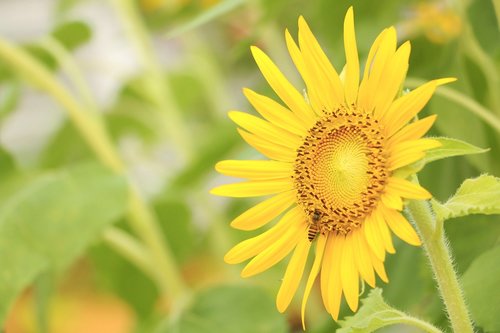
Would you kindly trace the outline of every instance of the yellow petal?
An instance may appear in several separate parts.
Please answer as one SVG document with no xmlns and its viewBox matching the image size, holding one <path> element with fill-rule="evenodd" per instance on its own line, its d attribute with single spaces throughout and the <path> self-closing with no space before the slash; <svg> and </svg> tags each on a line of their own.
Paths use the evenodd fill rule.
<svg viewBox="0 0 500 333">
<path fill-rule="evenodd" d="M 326 104 L 322 106 L 328 110 L 333 110 L 344 101 L 344 90 L 338 74 L 321 48 L 321 47 L 312 33 L 304 18 L 300 15 L 299 20 L 299 43 L 306 69 L 314 79 L 314 86 L 318 91 L 318 95 L 322 96 L 324 104 Z"/>
<path fill-rule="evenodd" d="M 237 229 L 244 230 L 253 230 L 258 228 L 269 222 L 275 218 L 288 208 L 294 203 L 296 194 L 295 191 L 287 191 L 274 196 L 252 207 L 237 217 L 231 222 L 231 226 Z"/>
<path fill-rule="evenodd" d="M 425 153 L 421 151 L 417 151 L 419 152 L 411 152 L 407 153 L 399 154 L 393 158 L 391 160 L 389 164 L 389 171 L 393 171 L 420 160 L 425 157 Z"/>
<path fill-rule="evenodd" d="M 383 71 L 387 62 L 391 60 L 396 50 L 396 31 L 394 27 L 390 27 L 384 31 L 379 42 L 378 48 L 370 65 L 370 69 L 366 83 L 362 84 L 363 92 L 361 104 L 364 108 L 366 112 L 370 112 L 374 109 L 376 96 L 380 93 L 379 86 L 381 82 L 385 77 L 385 73 Z M 366 66 L 368 66 L 367 62 Z M 364 77 L 363 81 L 365 81 Z"/>
<path fill-rule="evenodd" d="M 395 251 L 390 233 L 383 216 L 380 211 L 382 209 L 378 208 L 374 213 L 375 219 L 374 218 L 376 228 L 377 228 L 380 235 L 384 243 L 385 249 L 387 252 L 392 254 L 396 252 Z"/>
<path fill-rule="evenodd" d="M 303 97 L 289 82 L 267 55 L 258 48 L 252 45 L 251 50 L 255 60 L 264 77 L 272 88 L 281 99 L 306 125 L 308 127 L 315 122 L 314 115 L 312 111 L 305 101 Z"/>
<path fill-rule="evenodd" d="M 330 283 L 331 277 L 331 267 L 334 260 L 334 256 L 336 255 L 333 251 L 334 240 L 335 236 L 332 235 L 327 236 L 327 241 L 325 246 L 324 257 L 322 263 L 320 280 L 322 297 L 324 305 L 328 313 L 330 313 L 330 299 L 331 295 L 328 288 Z"/>
<path fill-rule="evenodd" d="M 385 206 L 399 211 L 403 209 L 403 202 L 401 198 L 399 196 L 392 192 L 386 192 L 381 195 L 381 200 L 382 202 Z"/>
<path fill-rule="evenodd" d="M 268 269 L 281 261 L 284 257 L 288 255 L 301 239 L 307 239 L 307 227 L 305 223 L 297 223 L 290 226 L 288 230 L 280 236 L 278 240 L 256 256 L 248 263 L 241 273 L 241 276 L 245 278 L 258 274 Z"/>
<path fill-rule="evenodd" d="M 452 77 L 444 79 L 434 80 L 426 83 L 394 101 L 387 112 L 385 114 L 384 118 L 386 125 L 386 133 L 387 137 L 391 136 L 401 128 L 405 124 L 409 121 L 417 114 L 418 114 L 431 98 L 436 88 L 440 85 L 455 81 Z"/>
<path fill-rule="evenodd" d="M 300 118 L 283 106 L 267 96 L 261 95 L 249 89 L 244 88 L 243 91 L 244 94 L 255 109 L 267 120 L 274 125 L 299 136 L 303 136 L 307 134 L 307 129 Z"/>
<path fill-rule="evenodd" d="M 421 245 L 420 239 L 414 229 L 402 214 L 396 211 L 389 209 L 383 209 L 382 212 L 384 215 L 386 221 L 390 228 L 399 238 L 412 245 L 417 246 Z"/>
<path fill-rule="evenodd" d="M 427 133 L 427 131 L 431 128 L 437 117 L 437 115 L 433 115 L 426 117 L 404 127 L 390 138 L 387 142 L 387 146 L 390 147 L 397 144 L 402 142 L 415 140 L 420 138 Z"/>
<path fill-rule="evenodd" d="M 326 242 L 326 235 L 320 234 L 316 245 L 316 249 L 314 262 L 309 275 L 303 297 L 301 310 L 302 326 L 305 331 L 305 310 L 307 303 L 308 298 L 310 294 L 313 284 L 318 274 L 321 264 Z"/>
<path fill-rule="evenodd" d="M 428 150 L 439 147 L 442 145 L 439 141 L 426 138 L 422 138 L 424 139 L 419 139 L 410 141 L 406 141 L 396 144 L 388 149 L 391 156 L 388 158 L 389 170 L 395 170 L 401 167 L 417 161 L 419 156 L 422 156 L 422 152 Z"/>
<path fill-rule="evenodd" d="M 373 214 L 366 218 L 363 224 L 362 228 L 364 231 L 365 238 L 369 246 L 373 252 L 381 261 L 385 261 L 385 249 L 383 240 L 377 228 L 376 228 Z"/>
<path fill-rule="evenodd" d="M 357 311 L 358 305 L 359 283 L 359 276 L 357 268 L 355 264 L 355 259 L 353 247 L 353 243 L 352 234 L 345 236 L 344 249 L 342 256 L 341 271 L 341 276 L 342 286 L 346 300 L 348 304 L 352 311 Z"/>
<path fill-rule="evenodd" d="M 408 61 L 411 49 L 410 42 L 406 42 L 398 48 L 391 58 L 387 61 L 383 70 L 383 76 L 380 80 L 378 86 L 378 92 L 374 97 L 374 111 L 377 118 L 380 119 L 387 110 L 400 90 L 407 72 L 409 62 Z"/>
<path fill-rule="evenodd" d="M 383 261 L 381 261 L 377 258 L 373 252 L 371 252 L 371 260 L 374 268 L 377 273 L 377 274 L 384 282 L 388 283 L 388 278 L 385 269 Z"/>
<path fill-rule="evenodd" d="M 243 112 L 231 111 L 228 114 L 233 121 L 242 128 L 249 132 L 269 141 L 275 142 L 280 145 L 294 149 L 298 148 L 303 143 L 300 137 L 282 129 L 262 119 Z"/>
<path fill-rule="evenodd" d="M 285 38 L 288 51 L 297 69 L 303 78 L 304 78 L 305 72 L 305 67 L 301 51 L 300 50 L 293 38 L 289 32 L 287 28 L 285 31 Z"/>
<path fill-rule="evenodd" d="M 305 265 L 307 261 L 309 251 L 311 243 L 305 236 L 297 245 L 290 261 L 288 264 L 284 277 L 277 295 L 276 303 L 278 311 L 282 313 L 287 309 L 299 285 L 303 275 Z"/>
<path fill-rule="evenodd" d="M 429 199 L 433 196 L 429 192 L 419 185 L 408 181 L 404 179 L 394 177 L 390 177 L 386 186 L 387 190 L 393 192 L 399 196 L 410 199 Z"/>
<path fill-rule="evenodd" d="M 287 29 L 285 35 L 287 47 L 290 55 L 294 63 L 305 83 L 307 88 L 307 93 L 308 99 L 314 110 L 317 114 L 321 115 L 322 111 L 325 107 L 324 105 L 328 103 L 327 101 L 329 97 L 324 95 L 324 89 L 321 89 L 318 85 L 315 78 L 314 73 L 311 73 L 311 66 L 307 66 L 304 62 L 303 56 L 301 51 L 288 31 Z"/>
<path fill-rule="evenodd" d="M 284 179 L 267 180 L 257 181 L 251 181 L 222 185 L 215 188 L 210 191 L 211 194 L 216 195 L 230 197 L 253 197 L 273 194 L 292 190 L 294 187 L 293 183 L 289 177 Z"/>
<path fill-rule="evenodd" d="M 255 135 L 240 129 L 238 129 L 238 132 L 247 143 L 265 156 L 271 159 L 280 161 L 289 162 L 293 162 L 296 157 L 296 151 L 292 149 L 261 138 Z"/>
<path fill-rule="evenodd" d="M 255 180 L 266 180 L 280 178 L 285 178 L 291 176 L 293 172 L 293 166 L 291 163 L 263 160 L 226 160 L 216 163 L 215 169 L 220 173 L 229 176 L 240 178 L 245 178 Z"/>
<path fill-rule="evenodd" d="M 348 9 L 344 22 L 344 45 L 346 58 L 345 77 L 344 88 L 345 86 L 345 97 L 347 104 L 356 103 L 358 93 L 359 77 L 359 62 L 356 42 L 354 24 L 353 9 L 352 6 Z"/>
<path fill-rule="evenodd" d="M 343 250 L 345 241 L 345 237 L 337 235 L 333 237 L 333 248 L 332 263 L 330 267 L 330 281 L 328 285 L 329 301 L 329 305 L 330 313 L 334 320 L 338 320 L 338 318 L 340 307 L 342 295 L 342 286 L 340 274 L 341 269 L 341 265 L 343 254 Z"/>
<path fill-rule="evenodd" d="M 263 233 L 255 237 L 246 240 L 233 247 L 224 257 L 224 261 L 229 264 L 235 264 L 240 263 L 260 253 L 273 244 L 289 229 L 295 225 L 306 225 L 304 213 L 300 207 L 294 207 L 284 215 L 278 223 L 270 229 Z"/>
<path fill-rule="evenodd" d="M 356 264 L 361 276 L 372 288 L 375 287 L 375 277 L 370 257 L 370 250 L 366 242 L 365 237 L 362 232 L 356 231 L 358 232 L 353 232 L 353 246 L 356 262 Z"/>
<path fill-rule="evenodd" d="M 359 89 L 358 102 L 358 106 L 363 109 L 367 110 L 372 107 L 370 103 L 372 97 L 372 91 L 368 90 L 369 84 L 369 75 L 373 64 L 373 60 L 377 52 L 381 42 L 387 32 L 387 29 L 384 29 L 377 37 L 371 47 L 365 65 L 363 77 Z"/>
</svg>

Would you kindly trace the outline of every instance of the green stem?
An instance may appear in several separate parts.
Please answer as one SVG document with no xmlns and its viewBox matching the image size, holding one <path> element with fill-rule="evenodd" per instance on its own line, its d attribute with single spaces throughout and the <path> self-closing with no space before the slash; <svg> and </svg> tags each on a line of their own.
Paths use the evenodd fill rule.
<svg viewBox="0 0 500 333">
<path fill-rule="evenodd" d="M 500 114 L 500 96 L 497 91 L 500 91 L 500 75 L 498 74 L 498 70 L 494 62 L 482 48 L 475 36 L 471 25 L 469 22 L 467 15 L 467 9 L 471 2 L 468 0 L 460 0 L 455 2 L 464 27 L 460 39 L 463 53 L 467 55 L 471 61 L 474 61 L 482 72 L 486 80 L 488 88 L 488 94 L 490 101 L 490 106 L 496 114 Z M 495 9 L 499 5 L 495 4 Z"/>
<path fill-rule="evenodd" d="M 23 50 L 0 38 L 0 57 L 13 69 L 27 80 L 45 91 L 61 104 L 75 125 L 101 162 L 112 170 L 119 174 L 125 174 L 125 167 L 112 142 L 102 122 L 95 113 L 87 112 L 73 97 L 54 77 L 43 65 Z M 142 239 L 148 247 L 157 274 L 155 278 L 161 291 L 175 299 L 182 295 L 186 289 L 169 248 L 160 233 L 157 218 L 137 191 L 130 178 L 128 182 L 130 195 L 129 206 L 129 219 L 134 230 Z"/>
<path fill-rule="evenodd" d="M 145 89 L 156 106 L 158 111 L 158 115 L 165 129 L 165 133 L 170 136 L 171 140 L 185 159 L 190 159 L 192 150 L 191 137 L 189 130 L 185 127 L 180 114 L 180 108 L 176 105 L 174 96 L 169 85 L 159 61 L 156 56 L 153 45 L 146 28 L 141 18 L 138 13 L 135 2 L 131 0 L 111 0 L 122 19 L 132 41 L 135 45 L 139 56 L 139 59 L 146 72 L 145 83 Z"/>
<path fill-rule="evenodd" d="M 442 223 L 438 222 L 433 214 L 427 201 L 421 201 L 411 200 L 408 205 L 408 209 L 416 224 L 420 232 L 423 242 L 424 248 L 431 265 L 435 278 L 437 282 L 439 291 L 445 305 L 447 313 L 453 329 L 454 333 L 474 333 L 473 328 L 456 273 L 453 267 L 451 255 L 444 232 Z"/>
<path fill-rule="evenodd" d="M 105 229 L 102 235 L 102 239 L 107 243 L 109 247 L 113 249 L 123 257 L 136 266 L 136 267 L 152 276 L 157 275 L 154 271 L 154 266 L 152 262 L 147 249 L 137 240 L 133 236 L 118 228 L 114 227 L 110 227 Z"/>
<path fill-rule="evenodd" d="M 56 58 L 60 65 L 67 73 L 69 78 L 82 99 L 84 100 L 88 108 L 95 112 L 98 110 L 89 88 L 77 64 L 72 56 L 58 40 L 51 36 L 46 36 L 38 43 Z"/>
<path fill-rule="evenodd" d="M 496 16 L 498 28 L 500 31 L 500 0 L 493 0 L 492 2 L 493 4 Z"/>
<path fill-rule="evenodd" d="M 163 289 L 163 291 L 176 301 L 180 300 L 185 294 L 188 294 L 188 289 L 184 282 L 180 273 L 177 268 L 177 264 L 173 255 L 162 236 L 162 232 L 159 226 L 159 221 L 154 213 L 144 202 L 137 189 L 132 186 L 131 191 L 129 214 L 129 218 L 131 225 L 149 247 L 153 257 L 154 266 L 158 274 L 159 282 Z"/>
<path fill-rule="evenodd" d="M 109 137 L 101 122 L 96 119 L 97 115 L 87 112 L 53 76 L 51 72 L 26 52 L 5 40 L 0 37 L 0 57 L 28 81 L 50 94 L 54 99 L 62 105 L 84 138 L 106 166 L 119 173 L 123 173 L 124 166 L 112 145 Z"/>
<path fill-rule="evenodd" d="M 436 91 L 436 95 L 439 95 L 457 103 L 461 105 L 470 111 L 475 115 L 484 121 L 499 133 L 500 133 L 500 119 L 490 111 L 486 108 L 472 99 L 462 93 L 448 87 L 441 86 Z M 408 78 L 404 84 L 410 88 L 415 88 L 425 83 L 425 81 L 417 78 Z"/>
</svg>

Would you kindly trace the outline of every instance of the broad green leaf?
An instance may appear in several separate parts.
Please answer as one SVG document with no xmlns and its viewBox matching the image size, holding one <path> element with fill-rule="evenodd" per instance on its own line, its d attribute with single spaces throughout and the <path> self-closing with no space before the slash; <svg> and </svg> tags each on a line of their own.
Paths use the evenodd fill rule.
<svg viewBox="0 0 500 333">
<path fill-rule="evenodd" d="M 469 215 L 454 219 L 452 223 L 445 223 L 445 231 L 450 244 L 451 249 L 454 256 L 454 265 L 459 275 L 463 274 L 477 257 L 497 244 L 500 233 L 500 215 Z"/>
<path fill-rule="evenodd" d="M 406 177 L 419 171 L 427 164 L 434 161 L 451 157 L 476 154 L 487 152 L 489 149 L 480 148 L 466 142 L 456 139 L 444 137 L 432 137 L 432 139 L 440 142 L 443 146 L 427 151 L 423 159 L 400 169 L 396 170 L 396 174 L 401 177 Z"/>
<path fill-rule="evenodd" d="M 166 327 L 159 329 L 156 333 L 197 333 L 201 332 L 208 333 L 230 332 L 247 333 L 281 333 L 288 332 L 285 317 L 276 310 L 273 297 L 260 288 L 253 286 L 219 286 L 204 290 L 194 296 L 195 298 L 185 312 L 181 314 L 178 321 L 171 328 Z"/>
<path fill-rule="evenodd" d="M 373 332 L 385 326 L 400 324 L 406 324 L 419 327 L 426 326 L 430 332 L 431 331 L 439 332 L 439 330 L 433 328 L 430 324 L 423 322 L 389 306 L 382 297 L 382 290 L 378 288 L 371 290 L 367 298 L 362 301 L 363 304 L 356 314 L 339 322 L 342 328 L 338 329 L 336 333 L 366 333 Z"/>
<path fill-rule="evenodd" d="M 473 262 L 465 273 L 462 278 L 462 284 L 470 311 L 473 319 L 477 325 L 483 328 L 485 332 L 496 332 L 500 331 L 500 320 L 498 320 L 498 302 L 500 299 L 500 266 L 498 263 L 500 256 L 500 246 L 497 246 L 492 249 L 484 253 L 477 258 Z"/>
<path fill-rule="evenodd" d="M 1 260 L 0 281 L 0 323 L 2 323 L 11 304 L 17 295 L 26 287 L 42 272 L 48 269 L 56 271 L 62 270 L 83 253 L 90 243 L 96 240 L 102 229 L 122 215 L 126 209 L 127 187 L 123 178 L 112 173 L 100 165 L 88 163 L 66 170 L 55 172 L 38 177 L 22 189 L 3 202 L 0 208 L 0 256 Z"/>
<path fill-rule="evenodd" d="M 438 218 L 442 220 L 473 214 L 500 214 L 500 179 L 493 176 L 483 175 L 482 176 L 464 181 L 453 197 L 446 202 L 442 204 L 434 200 L 432 202 L 433 208 Z"/>
</svg>

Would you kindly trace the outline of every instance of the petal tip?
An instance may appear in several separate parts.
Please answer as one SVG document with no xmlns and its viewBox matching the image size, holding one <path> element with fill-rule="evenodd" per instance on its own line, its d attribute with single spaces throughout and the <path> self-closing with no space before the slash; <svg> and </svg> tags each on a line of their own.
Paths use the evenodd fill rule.
<svg viewBox="0 0 500 333">
<path fill-rule="evenodd" d="M 222 196 L 222 195 L 219 190 L 220 187 L 217 187 L 213 188 L 208 192 L 212 195 Z"/>
<path fill-rule="evenodd" d="M 457 81 L 457 78 L 451 77 L 447 78 L 445 78 L 437 79 L 433 81 L 436 87 L 453 82 Z"/>
<path fill-rule="evenodd" d="M 354 16 L 353 10 L 353 6 L 350 6 L 347 11 L 345 17 L 345 22 L 353 20 L 353 14 Z"/>
</svg>

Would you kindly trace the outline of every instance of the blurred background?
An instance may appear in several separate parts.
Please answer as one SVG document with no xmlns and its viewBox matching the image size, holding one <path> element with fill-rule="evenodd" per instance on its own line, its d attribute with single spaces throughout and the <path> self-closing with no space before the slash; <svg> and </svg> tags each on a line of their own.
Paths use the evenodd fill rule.
<svg viewBox="0 0 500 333">
<path fill-rule="evenodd" d="M 232 230 L 228 223 L 256 201 L 213 197 L 207 193 L 212 186 L 233 180 L 215 174 L 213 164 L 222 159 L 257 159 L 261 156 L 245 144 L 225 114 L 233 109 L 254 113 L 240 90 L 245 86 L 274 97 L 250 55 L 249 45 L 257 45 L 267 52 L 298 88 L 303 86 L 285 49 L 284 28 L 296 36 L 298 15 L 304 16 L 337 69 L 341 69 L 344 61 L 342 26 L 347 6 L 354 5 L 358 49 L 362 63 L 374 39 L 383 28 L 395 24 L 400 42 L 411 39 L 412 49 L 407 85 L 411 90 L 424 80 L 452 76 L 459 80 L 435 95 L 423 113 L 440 115 L 430 135 L 452 137 L 489 150 L 482 154 L 455 157 L 431 163 L 420 174 L 420 180 L 441 202 L 453 194 L 464 179 L 486 173 L 500 177 L 500 63 L 499 2 L 495 0 L 375 1 L 233 0 L 0 0 L 0 285 L 0 316 L 6 333 L 87 332 L 104 333 L 159 332 L 300 332 L 300 296 L 283 316 L 276 311 L 274 301 L 285 267 L 284 263 L 254 278 L 240 279 L 241 266 L 227 266 L 223 261 L 224 252 L 253 233 Z M 390 284 L 377 281 L 388 304 L 445 328 L 447 323 L 423 250 L 396 241 L 397 254 L 388 256 L 386 263 Z M 445 225 L 459 274 L 465 274 L 478 257 L 498 244 L 500 233 L 498 216 L 476 216 L 456 219 Z M 475 322 L 483 332 L 500 332 L 500 322 L 480 313 L 486 308 L 498 310 L 498 297 L 465 289 Z M 317 289 L 309 302 L 307 316 L 311 333 L 334 332 L 337 324 L 326 314 Z M 409 327 L 388 327 L 387 332 L 417 331 Z M 340 318 L 352 314 L 343 304 Z"/>
</svg>

